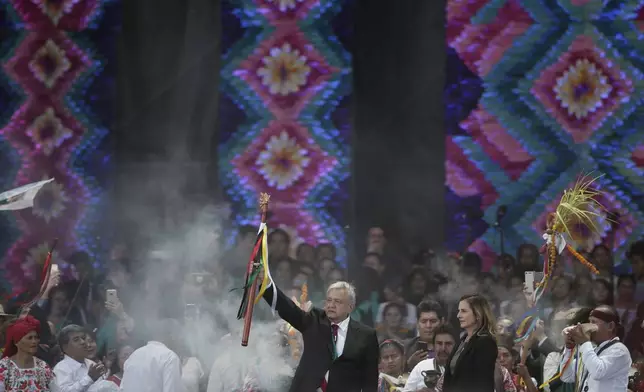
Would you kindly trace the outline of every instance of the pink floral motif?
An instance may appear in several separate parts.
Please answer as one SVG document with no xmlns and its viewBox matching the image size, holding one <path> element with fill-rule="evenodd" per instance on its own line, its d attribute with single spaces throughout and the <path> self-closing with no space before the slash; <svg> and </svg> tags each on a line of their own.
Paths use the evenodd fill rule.
<svg viewBox="0 0 644 392">
<path fill-rule="evenodd" d="M 55 30 L 51 32 L 36 31 L 30 32 L 15 51 L 15 55 L 4 64 L 5 71 L 23 86 L 27 92 L 42 95 L 43 86 L 47 89 L 50 96 L 59 97 L 67 92 L 72 83 L 91 63 L 89 57 L 71 40 L 62 32 Z"/>
<path fill-rule="evenodd" d="M 37 51 L 32 59 L 29 63 L 29 68 L 37 79 L 41 81 L 47 88 L 51 89 L 60 77 L 71 68 L 71 64 L 65 55 L 64 51 L 51 40 L 47 40 L 43 46 Z"/>
<path fill-rule="evenodd" d="M 591 37 L 581 35 L 574 40 L 566 53 L 562 54 L 558 61 L 543 71 L 531 89 L 532 94 L 542 103 L 545 109 L 572 137 L 576 143 L 583 143 L 598 129 L 607 117 L 612 115 L 620 105 L 628 100 L 633 90 L 633 83 L 619 68 L 615 63 L 609 60 L 604 52 L 595 45 Z"/>
<path fill-rule="evenodd" d="M 34 205 L 32 209 L 33 214 L 43 218 L 45 222 L 49 223 L 50 220 L 60 217 L 66 208 L 66 205 L 69 201 L 63 186 L 59 183 L 55 181 L 48 184 L 40 190 L 34 201 Z"/>
<path fill-rule="evenodd" d="M 335 166 L 336 160 L 327 154 L 315 143 L 307 129 L 297 123 L 288 121 L 272 121 L 260 133 L 243 152 L 234 159 L 232 163 L 238 175 L 243 178 L 248 178 L 248 185 L 258 192 L 270 191 L 272 195 L 272 202 L 295 203 L 301 200 L 313 186 L 317 178 L 326 174 Z"/>
<path fill-rule="evenodd" d="M 24 369 L 18 368 L 10 358 L 2 358 L 0 361 L 0 382 L 3 382 L 5 392 L 46 392 L 50 390 L 50 385 L 54 377 L 52 370 L 45 362 L 37 358 L 34 358 L 35 364 L 34 368 Z"/>
<path fill-rule="evenodd" d="M 277 30 L 275 34 L 260 43 L 249 57 L 239 63 L 239 67 L 234 71 L 234 75 L 248 84 L 263 101 L 267 108 L 279 119 L 296 118 L 311 97 L 317 94 L 331 76 L 339 70 L 329 65 L 324 58 L 307 39 L 303 33 L 295 28 L 285 27 Z"/>
<path fill-rule="evenodd" d="M 50 107 L 45 110 L 43 114 L 36 118 L 29 128 L 26 130 L 26 134 L 32 139 L 35 149 L 42 151 L 47 156 L 51 155 L 54 150 L 62 145 L 65 141 L 73 136 L 73 132 L 64 126 L 61 120 L 55 114 L 53 108 Z"/>
</svg>

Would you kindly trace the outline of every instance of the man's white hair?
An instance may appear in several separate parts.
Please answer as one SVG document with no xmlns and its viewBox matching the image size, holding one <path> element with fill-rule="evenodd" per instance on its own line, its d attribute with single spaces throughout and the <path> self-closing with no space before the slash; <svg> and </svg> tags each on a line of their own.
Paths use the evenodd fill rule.
<svg viewBox="0 0 644 392">
<path fill-rule="evenodd" d="M 355 307 L 356 302 L 356 298 L 355 287 L 351 284 L 345 281 L 339 281 L 330 285 L 327 290 L 327 295 L 330 290 L 345 290 L 349 298 L 350 304 Z"/>
</svg>

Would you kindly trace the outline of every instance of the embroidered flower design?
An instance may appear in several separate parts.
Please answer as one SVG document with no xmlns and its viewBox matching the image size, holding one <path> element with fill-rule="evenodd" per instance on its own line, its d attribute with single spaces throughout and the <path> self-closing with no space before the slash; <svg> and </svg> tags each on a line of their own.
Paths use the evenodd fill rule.
<svg viewBox="0 0 644 392">
<path fill-rule="evenodd" d="M 45 155 L 50 156 L 54 149 L 60 147 L 64 141 L 73 136 L 72 131 L 65 127 L 60 119 L 56 115 L 53 108 L 50 107 L 45 110 L 45 112 L 35 119 L 31 126 L 27 129 L 26 133 L 36 145 L 36 147 L 42 150 Z"/>
<path fill-rule="evenodd" d="M 55 181 L 45 185 L 38 193 L 34 201 L 34 205 L 32 211 L 34 214 L 44 219 L 48 223 L 51 219 L 59 217 L 65 209 L 65 205 L 69 200 L 64 190 L 63 186 Z"/>
<path fill-rule="evenodd" d="M 307 57 L 300 54 L 299 50 L 295 49 L 289 43 L 285 43 L 280 47 L 274 47 L 270 50 L 269 55 L 262 58 L 263 66 L 257 70 L 257 75 L 261 77 L 262 84 L 268 87 L 271 94 L 284 96 L 289 94 L 298 92 L 302 86 L 306 84 L 311 69 L 307 63 Z"/>
<path fill-rule="evenodd" d="M 61 48 L 57 46 L 55 42 L 51 40 L 47 40 L 43 46 L 37 50 L 33 58 L 29 63 L 29 68 L 35 77 L 40 81 L 48 88 L 54 87 L 56 81 L 66 73 L 71 67 L 71 63 Z"/>
<path fill-rule="evenodd" d="M 612 91 L 612 87 L 606 75 L 592 62 L 587 59 L 581 58 L 576 60 L 564 73 L 563 75 L 556 80 L 556 84 L 553 88 L 557 99 L 561 104 L 568 111 L 568 115 L 573 116 L 578 119 L 583 119 L 601 107 L 603 100 L 607 98 Z"/>
<path fill-rule="evenodd" d="M 302 176 L 305 168 L 309 165 L 310 161 L 307 150 L 299 145 L 295 139 L 290 137 L 287 132 L 283 131 L 277 136 L 272 136 L 265 145 L 265 149 L 259 154 L 256 163 L 261 174 L 267 182 L 269 186 L 282 190 L 290 186 Z"/>
</svg>

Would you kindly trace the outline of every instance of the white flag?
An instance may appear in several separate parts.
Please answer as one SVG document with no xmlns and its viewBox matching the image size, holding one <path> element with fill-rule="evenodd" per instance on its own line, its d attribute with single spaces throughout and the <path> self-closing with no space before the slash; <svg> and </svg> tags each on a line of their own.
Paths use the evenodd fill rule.
<svg viewBox="0 0 644 392">
<path fill-rule="evenodd" d="M 41 188 L 46 184 L 54 180 L 52 179 L 31 183 L 8 191 L 7 191 L 0 194 L 0 210 L 19 210 L 29 208 L 33 206 L 35 197 Z"/>
</svg>

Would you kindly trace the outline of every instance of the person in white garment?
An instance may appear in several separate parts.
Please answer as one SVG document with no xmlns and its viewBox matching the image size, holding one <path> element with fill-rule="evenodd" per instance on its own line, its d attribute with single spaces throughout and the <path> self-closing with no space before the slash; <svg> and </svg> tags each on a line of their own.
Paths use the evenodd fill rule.
<svg viewBox="0 0 644 392">
<path fill-rule="evenodd" d="M 596 325 L 597 329 L 588 336 L 580 324 L 566 334 L 566 348 L 561 362 L 563 366 L 573 353 L 572 349 L 576 346 L 581 358 L 582 368 L 579 382 L 580 388 L 579 392 L 626 392 L 628 384 L 628 373 L 632 362 L 628 348 L 620 340 L 624 330 L 620 322 L 619 315 L 615 309 L 605 304 L 592 310 L 589 319 L 590 323 Z M 575 371 L 577 367 L 576 359 L 564 370 L 560 380 L 569 383 L 575 383 L 576 379 Z"/>
<path fill-rule="evenodd" d="M 199 392 L 201 385 L 203 379 L 205 375 L 203 368 L 200 361 L 195 357 L 187 357 L 182 359 L 182 370 L 181 374 L 184 387 L 184 392 Z"/>
<path fill-rule="evenodd" d="M 101 379 L 106 372 L 105 366 L 99 363 L 95 363 L 87 358 L 89 352 L 88 348 L 86 331 L 83 327 L 76 325 L 68 325 L 61 330 L 59 334 L 58 343 L 65 355 L 63 360 L 56 365 L 53 370 L 56 379 L 56 383 L 60 392 L 91 392 L 91 388 L 97 381 Z"/>
<path fill-rule="evenodd" d="M 148 324 L 147 329 L 150 339 L 146 345 L 134 351 L 125 363 L 123 377 L 121 383 L 121 392 L 184 392 L 184 387 L 181 374 L 182 364 L 180 358 L 171 348 L 177 347 L 181 334 L 181 326 L 179 322 L 172 319 L 163 319 Z"/>
<path fill-rule="evenodd" d="M 448 325 L 442 325 L 435 331 L 432 344 L 434 348 L 435 358 L 425 359 L 419 362 L 412 370 L 402 391 L 405 392 L 428 392 L 432 390 L 426 385 L 425 380 L 424 372 L 436 370 L 442 374 L 448 359 L 455 345 L 456 341 L 460 340 L 454 330 Z"/>
</svg>

